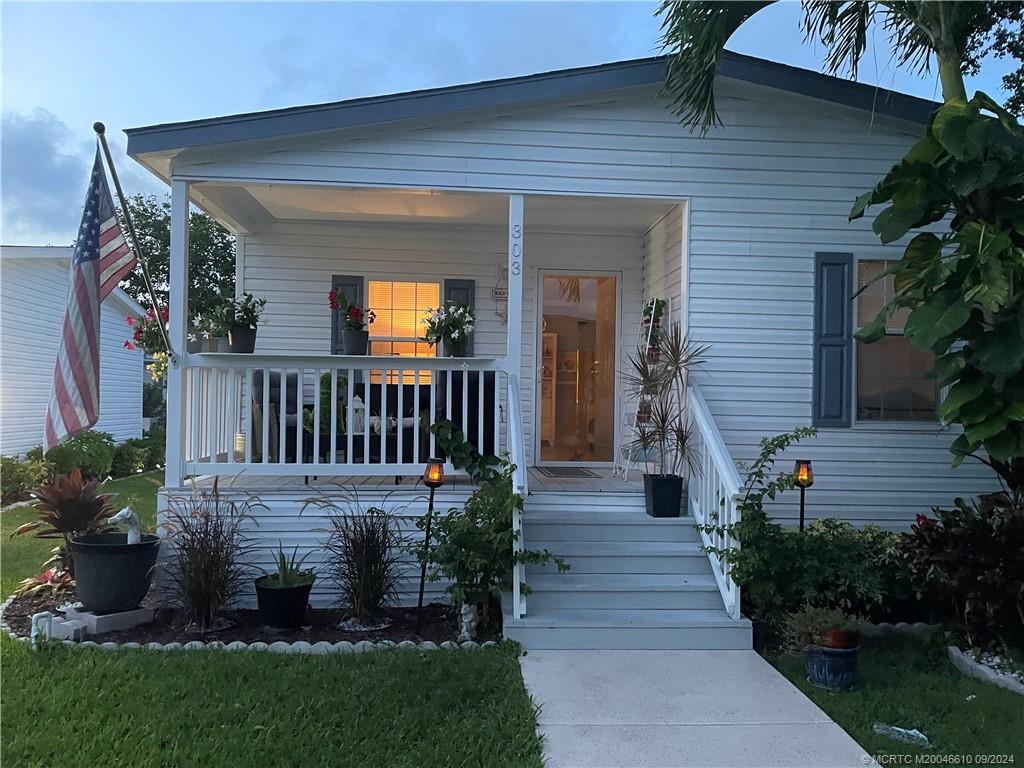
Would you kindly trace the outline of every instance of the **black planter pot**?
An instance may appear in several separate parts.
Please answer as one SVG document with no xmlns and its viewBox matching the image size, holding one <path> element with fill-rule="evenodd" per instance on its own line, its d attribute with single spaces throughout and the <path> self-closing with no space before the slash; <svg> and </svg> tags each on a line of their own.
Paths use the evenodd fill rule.
<svg viewBox="0 0 1024 768">
<path fill-rule="evenodd" d="M 245 327 L 233 327 L 228 333 L 229 351 L 232 353 L 253 353 L 254 351 L 257 334 L 257 329 Z"/>
<path fill-rule="evenodd" d="M 313 582 L 293 587 L 277 588 L 267 587 L 260 584 L 268 577 L 262 577 L 254 582 L 257 595 L 258 612 L 261 623 L 274 628 L 295 628 L 303 625 Z"/>
<path fill-rule="evenodd" d="M 465 337 L 456 341 L 444 340 L 444 348 L 445 356 L 450 357 L 466 357 L 468 349 L 468 338 Z"/>
<path fill-rule="evenodd" d="M 831 648 L 815 645 L 808 645 L 805 652 L 805 666 L 809 681 L 812 685 L 834 691 L 844 690 L 852 685 L 856 678 L 858 646 L 850 648 Z"/>
<path fill-rule="evenodd" d="M 99 613 L 107 613 L 131 610 L 138 607 L 149 590 L 152 572 L 157 560 L 160 541 L 156 535 L 143 535 L 138 544 L 127 544 L 127 533 L 90 534 L 73 540 L 71 545 L 74 563 L 77 596 L 86 609 Z"/>
<path fill-rule="evenodd" d="M 683 477 L 673 475 L 654 475 L 644 474 L 644 485 L 646 509 L 648 515 L 654 517 L 678 517 L 682 514 L 683 496 Z"/>
<path fill-rule="evenodd" d="M 345 329 L 342 333 L 344 349 L 346 355 L 367 355 L 368 339 L 369 335 L 367 330 L 357 330 Z"/>
</svg>

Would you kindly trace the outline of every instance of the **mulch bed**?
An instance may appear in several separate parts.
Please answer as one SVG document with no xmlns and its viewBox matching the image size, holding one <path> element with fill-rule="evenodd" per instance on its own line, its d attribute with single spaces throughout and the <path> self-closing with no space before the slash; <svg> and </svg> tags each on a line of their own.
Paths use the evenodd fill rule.
<svg viewBox="0 0 1024 768">
<path fill-rule="evenodd" d="M 154 622 L 122 631 L 89 636 L 94 642 L 185 643 L 193 640 L 231 642 L 297 642 L 349 642 L 390 640 L 396 643 L 406 640 L 442 642 L 457 639 L 459 628 L 458 612 L 449 605 L 432 604 L 424 607 L 424 620 L 422 634 L 416 635 L 416 608 L 393 608 L 385 611 L 385 617 L 392 622 L 389 627 L 365 632 L 340 629 L 338 624 L 349 616 L 344 610 L 314 609 L 307 611 L 307 625 L 294 630 L 279 630 L 259 624 L 257 610 L 245 609 L 224 612 L 224 617 L 233 623 L 231 627 L 204 634 L 186 628 L 178 609 L 157 609 Z M 70 596 L 55 600 L 48 597 L 18 597 L 4 611 L 4 619 L 14 633 L 27 636 L 30 631 L 31 616 L 44 610 L 60 615 L 56 607 L 71 600 Z M 490 626 L 478 629 L 477 642 L 500 639 L 500 611 L 492 607 L 490 613 Z"/>
</svg>

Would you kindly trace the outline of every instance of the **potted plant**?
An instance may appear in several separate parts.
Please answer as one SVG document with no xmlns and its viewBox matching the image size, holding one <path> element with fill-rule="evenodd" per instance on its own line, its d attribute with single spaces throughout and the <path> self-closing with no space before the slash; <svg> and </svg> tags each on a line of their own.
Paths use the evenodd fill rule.
<svg viewBox="0 0 1024 768">
<path fill-rule="evenodd" d="M 793 653 L 803 653 L 809 682 L 815 686 L 834 691 L 848 689 L 855 682 L 859 647 L 859 630 L 863 623 L 858 617 L 851 616 L 838 609 L 829 609 L 810 606 L 787 616 L 784 633 L 786 650 Z"/>
<path fill-rule="evenodd" d="M 277 572 L 266 574 L 255 580 L 259 618 L 262 623 L 273 628 L 296 628 L 304 623 L 310 592 L 316 577 L 312 569 L 303 570 L 302 565 L 308 554 L 297 560 L 297 547 L 289 559 L 280 544 L 276 560 Z"/>
<path fill-rule="evenodd" d="M 375 321 L 377 315 L 371 310 L 367 310 L 348 301 L 345 296 L 332 289 L 329 293 L 329 304 L 332 311 L 341 312 L 343 325 L 342 336 L 345 355 L 367 355 L 369 333 L 366 327 Z"/>
<path fill-rule="evenodd" d="M 226 300 L 225 305 L 227 309 L 215 309 L 215 322 L 226 325 L 230 353 L 250 353 L 254 351 L 259 321 L 267 302 L 266 298 L 257 297 L 246 291 L 239 298 Z"/>
<path fill-rule="evenodd" d="M 166 332 L 168 325 L 169 313 L 167 307 L 163 307 L 160 312 L 160 319 L 158 319 L 154 310 L 150 309 L 145 317 L 137 319 L 131 316 L 126 317 L 128 326 L 131 330 L 131 339 L 123 341 L 123 346 L 129 350 L 141 349 L 145 354 L 153 359 L 153 363 L 146 366 L 155 382 L 161 380 L 166 372 L 166 365 L 167 355 L 163 336 L 160 330 L 162 324 Z"/>
<path fill-rule="evenodd" d="M 467 305 L 449 301 L 439 308 L 429 310 L 429 316 L 421 321 L 427 327 L 423 340 L 432 346 L 442 343 L 445 355 L 449 357 L 467 357 L 469 336 L 473 332 L 475 319 L 471 308 Z"/>
<path fill-rule="evenodd" d="M 685 394 L 689 371 L 701 363 L 707 347 L 694 345 L 684 337 L 677 326 L 669 331 L 659 333 L 657 343 L 659 354 L 653 358 L 646 349 L 640 348 L 629 359 L 630 369 L 625 378 L 632 396 L 639 401 L 634 435 L 629 450 L 645 460 L 649 469 L 653 463 L 655 471 L 644 474 L 646 512 L 653 517 L 679 517 L 685 497 L 684 470 L 697 471 L 693 432 L 685 408 Z"/>
</svg>

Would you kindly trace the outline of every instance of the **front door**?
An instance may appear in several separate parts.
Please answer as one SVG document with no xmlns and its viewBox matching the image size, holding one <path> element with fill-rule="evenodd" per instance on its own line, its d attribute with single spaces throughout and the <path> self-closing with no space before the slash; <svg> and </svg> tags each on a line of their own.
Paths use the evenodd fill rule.
<svg viewBox="0 0 1024 768">
<path fill-rule="evenodd" d="M 616 421 L 615 369 L 617 324 L 617 278 L 612 275 L 592 275 L 551 272 L 540 275 L 540 328 L 538 370 L 538 432 L 539 462 L 545 464 L 579 462 L 600 464 L 613 462 Z"/>
</svg>

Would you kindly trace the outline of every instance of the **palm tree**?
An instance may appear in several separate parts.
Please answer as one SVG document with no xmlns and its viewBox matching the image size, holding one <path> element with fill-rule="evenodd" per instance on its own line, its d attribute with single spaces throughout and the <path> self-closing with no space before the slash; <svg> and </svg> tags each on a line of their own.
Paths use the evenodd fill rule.
<svg viewBox="0 0 1024 768">
<path fill-rule="evenodd" d="M 936 61 L 944 101 L 967 101 L 963 71 L 975 72 L 980 57 L 998 45 L 1000 34 L 1020 39 L 1021 3 L 1012 2 L 971 2 L 964 0 L 927 0 L 912 2 L 849 0 L 802 0 L 803 17 L 801 26 L 807 40 L 819 43 L 826 49 L 825 63 L 828 74 L 846 74 L 855 79 L 873 26 L 880 25 L 889 38 L 896 64 L 921 73 L 929 71 L 933 54 Z M 723 2 L 664 0 L 656 12 L 662 19 L 662 45 L 669 55 L 665 86 L 675 112 L 685 124 L 704 132 L 719 122 L 713 88 L 726 44 L 735 31 L 753 15 L 778 0 Z M 1006 29 L 1016 22 L 1016 31 Z"/>
</svg>

